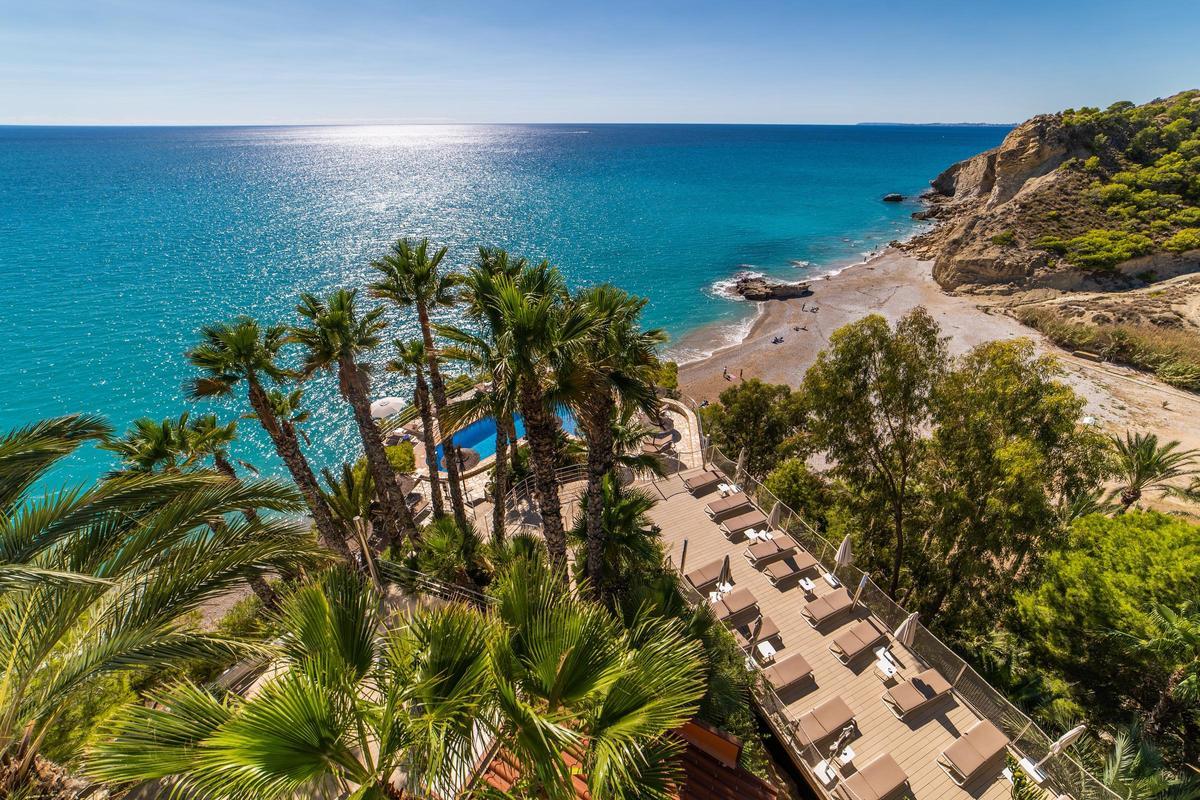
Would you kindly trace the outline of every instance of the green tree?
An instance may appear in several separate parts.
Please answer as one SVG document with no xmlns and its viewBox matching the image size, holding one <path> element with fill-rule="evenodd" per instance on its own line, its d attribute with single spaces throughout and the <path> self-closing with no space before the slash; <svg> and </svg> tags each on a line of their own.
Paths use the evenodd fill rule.
<svg viewBox="0 0 1200 800">
<path fill-rule="evenodd" d="M 376 585 L 381 586 L 377 565 L 373 559 L 370 541 L 373 519 L 376 515 L 375 492 L 374 480 L 367 464 L 364 460 L 354 465 L 342 464 L 340 476 L 325 468 L 321 472 L 327 487 L 321 492 L 333 513 L 347 530 L 352 532 L 359 544 L 362 555 Z M 378 529 L 382 531 L 385 527 L 379 524 Z"/>
<path fill-rule="evenodd" d="M 414 401 L 422 422 L 426 466 L 429 476 L 433 517 L 439 518 L 445 515 L 444 500 L 441 489 L 440 468 L 437 462 L 434 414 L 425 373 L 428 359 L 422 339 L 414 339 L 409 341 L 395 340 L 394 345 L 397 357 L 387 362 L 386 370 L 414 379 Z"/>
<path fill-rule="evenodd" d="M 285 342 L 286 329 L 279 325 L 262 329 L 256 320 L 242 316 L 231 322 L 206 326 L 201 329 L 201 343 L 186 354 L 189 361 L 203 373 L 188 383 L 187 392 L 192 399 L 229 396 L 239 384 L 244 385 L 254 416 L 268 434 L 304 498 L 324 545 L 348 560 L 349 556 L 343 532 L 335 522 L 323 499 L 314 474 L 300 446 L 293 422 L 288 417 L 281 417 L 263 381 L 282 382 L 292 377 L 291 373 L 278 364 L 279 352 Z"/>
<path fill-rule="evenodd" d="M 1189 705 L 1194 716 L 1197 712 L 1196 704 L 1200 702 L 1200 611 L 1195 602 L 1186 602 L 1176 610 L 1161 604 L 1148 615 L 1152 631 L 1144 637 L 1135 640 L 1136 649 L 1145 652 L 1167 669 L 1167 678 L 1158 700 L 1145 719 L 1145 729 L 1152 736 L 1160 735 L 1166 722 L 1174 710 Z"/>
<path fill-rule="evenodd" d="M 84 441 L 96 440 L 109 432 L 97 417 L 73 416 L 44 421 L 0 436 L 0 665 L 0 794 L 12 793 L 27 782 L 43 741 L 76 694 L 111 675 L 140 668 L 176 664 L 190 658 L 233 659 L 254 649 L 225 636 L 190 630 L 179 618 L 245 581 L 250 574 L 293 568 L 316 560 L 317 552 L 307 528 L 281 516 L 246 518 L 239 512 L 247 508 L 294 513 L 303 506 L 294 489 L 278 481 L 233 482 L 212 473 L 146 474 L 111 476 L 91 486 L 67 488 L 40 497 L 29 490 Z"/>
<path fill-rule="evenodd" d="M 398 769 L 409 779 L 406 790 L 430 794 L 438 781 L 459 777 L 460 765 L 472 763 L 472 738 L 487 701 L 489 620 L 461 604 L 419 609 L 397 629 L 380 633 L 384 620 L 380 595 L 356 575 L 340 569 L 324 576 L 320 583 L 299 589 L 285 604 L 280 620 L 283 631 L 282 673 L 268 681 L 253 698 L 219 697 L 193 684 L 183 683 L 162 694 L 154 706 L 131 706 L 112 725 L 109 738 L 96 746 L 88 767 L 101 778 L 116 781 L 169 779 L 178 790 L 214 798 L 279 798 L 308 792 L 349 794 L 365 800 L 397 797 L 402 791 L 391 782 Z"/>
<path fill-rule="evenodd" d="M 638 488 L 623 488 L 618 478 L 608 473 L 600 483 L 604 550 L 601 555 L 607 595 L 628 594 L 631 586 L 661 572 L 664 556 L 660 534 L 647 514 L 657 501 L 648 493 Z M 574 562 L 578 566 L 586 563 L 591 543 L 587 514 L 581 514 L 567 535 L 575 550 Z M 586 493 L 592 491 L 589 487 L 581 500 L 581 507 L 587 508 Z"/>
<path fill-rule="evenodd" d="M 763 486 L 785 505 L 798 514 L 808 523 L 818 528 L 825 528 L 828 510 L 834 501 L 832 491 L 823 477 L 809 467 L 802 458 L 789 458 L 779 463 L 766 477 Z"/>
<path fill-rule="evenodd" d="M 924 431 L 930 419 L 930 401 L 935 386 L 945 371 L 947 362 L 946 345 L 936 321 L 921 307 L 904 316 L 892 331 L 884 317 L 873 314 L 832 332 L 829 349 L 821 352 L 806 374 L 801 388 L 812 446 L 833 461 L 832 474 L 850 484 L 867 499 L 870 507 L 882 509 L 888 518 L 892 543 L 889 594 L 896 597 L 904 561 L 906 534 L 917 493 L 914 479 L 925 450 Z"/>
<path fill-rule="evenodd" d="M 444 247 L 430 253 L 428 240 L 422 240 L 415 245 L 406 238 L 394 243 L 387 254 L 370 264 L 380 275 L 371 286 L 372 294 L 404 308 L 411 307 L 415 309 L 425 350 L 435 410 L 440 422 L 447 406 L 446 388 L 439 365 L 440 355 L 432 333 L 431 312 L 454 305 L 459 300 L 456 289 L 460 281 L 459 275 L 442 273 L 440 265 L 447 251 Z M 443 444 L 447 454 L 445 462 L 454 517 L 460 526 L 466 526 L 467 522 L 458 461 L 453 456 L 453 441 L 443 436 Z"/>
<path fill-rule="evenodd" d="M 360 314 L 356 306 L 357 290 L 338 289 L 325 300 L 304 292 L 296 311 L 306 324 L 291 328 L 290 339 L 304 347 L 305 354 L 302 373 L 306 378 L 319 371 L 336 370 L 340 394 L 351 407 L 381 506 L 379 517 L 392 547 L 401 547 L 405 536 L 415 540 L 419 534 L 384 447 L 382 435 L 371 413 L 369 395 L 370 366 L 361 360 L 381 344 L 381 334 L 387 324 L 382 321 L 383 307 L 374 307 Z"/>
<path fill-rule="evenodd" d="M 739 382 L 720 393 L 717 404 L 701 409 L 702 424 L 709 439 L 730 458 L 738 458 L 741 451 L 745 451 L 747 470 L 754 475 L 762 475 L 771 470 L 782 454 L 786 443 L 798 434 L 803 419 L 798 399 L 787 386 L 767 384 L 753 378 Z"/>
<path fill-rule="evenodd" d="M 1127 431 L 1123 437 L 1112 435 L 1111 441 L 1115 457 L 1115 467 L 1120 486 L 1117 491 L 1123 510 L 1127 510 L 1141 499 L 1144 493 L 1150 491 L 1167 492 L 1170 488 L 1169 480 L 1195 475 L 1198 450 L 1179 450 L 1180 442 L 1172 441 L 1160 446 L 1157 434 L 1133 433 Z"/>
</svg>

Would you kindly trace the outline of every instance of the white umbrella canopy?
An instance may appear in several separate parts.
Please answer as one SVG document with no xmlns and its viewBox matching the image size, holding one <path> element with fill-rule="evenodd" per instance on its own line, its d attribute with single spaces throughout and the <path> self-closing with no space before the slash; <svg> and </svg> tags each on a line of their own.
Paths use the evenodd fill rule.
<svg viewBox="0 0 1200 800">
<path fill-rule="evenodd" d="M 739 482 L 743 480 L 743 475 L 745 471 L 746 451 L 744 447 L 740 451 L 736 466 L 735 476 L 734 478 L 735 482 Z"/>
<path fill-rule="evenodd" d="M 901 623 L 894 632 L 893 636 L 897 642 L 906 646 L 912 646 L 917 626 L 918 614 L 914 612 L 907 617 Z"/>
<path fill-rule="evenodd" d="M 1046 756 L 1039 761 L 1034 768 L 1035 772 L 1040 772 L 1040 768 L 1052 757 L 1059 754 L 1067 747 L 1072 744 L 1077 740 L 1086 732 L 1086 725 L 1078 725 L 1061 736 L 1061 737 L 1051 744 Z"/>
<path fill-rule="evenodd" d="M 407 404 L 404 399 L 397 397 L 386 397 L 373 401 L 370 408 L 372 419 L 383 419 L 395 415 L 405 408 Z"/>
<path fill-rule="evenodd" d="M 777 530 L 780 526 L 782 518 L 782 511 L 783 509 L 781 501 L 777 500 L 774 504 L 769 515 L 768 522 L 769 527 Z"/>
<path fill-rule="evenodd" d="M 836 553 L 835 560 L 836 566 L 841 567 L 847 566 L 852 562 L 853 558 L 850 536 L 846 535 L 839 547 Z"/>
</svg>

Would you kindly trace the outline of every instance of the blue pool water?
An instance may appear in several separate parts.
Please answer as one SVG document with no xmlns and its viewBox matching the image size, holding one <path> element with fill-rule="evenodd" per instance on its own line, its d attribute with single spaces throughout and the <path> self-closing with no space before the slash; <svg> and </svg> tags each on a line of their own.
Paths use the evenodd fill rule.
<svg viewBox="0 0 1200 800">
<path fill-rule="evenodd" d="M 451 437 L 455 445 L 461 448 L 468 448 L 478 452 L 482 461 L 495 455 L 495 443 L 496 425 L 493 417 L 485 417 L 463 428 Z M 569 435 L 577 435 L 578 429 L 577 421 L 569 410 L 561 409 L 558 415 L 563 430 Z M 514 416 L 514 426 L 518 439 L 525 436 L 525 428 L 520 414 Z M 443 447 L 439 444 L 436 449 L 437 460 L 440 467 L 444 470 L 444 459 Z"/>
<path fill-rule="evenodd" d="M 139 416 L 174 416 L 189 407 L 180 388 L 192 373 L 183 355 L 203 324 L 245 312 L 271 323 L 293 323 L 298 293 L 366 283 L 370 262 L 398 235 L 427 236 L 450 247 L 447 266 L 465 266 L 481 243 L 556 262 L 573 285 L 610 281 L 650 298 L 645 320 L 677 337 L 704 324 L 735 324 L 749 313 L 749 304 L 726 300 L 717 287 L 742 268 L 795 279 L 843 263 L 913 230 L 913 203 L 882 203 L 885 192 L 915 195 L 945 166 L 999 143 L 1004 128 L 959 126 L 788 126 L 660 125 L 418 126 L 368 127 L 84 128 L 0 127 L 0 338 L 7 349 L 0 363 L 0 430 L 66 412 L 102 412 L 120 429 Z M 358 457 L 359 441 L 332 376 L 318 375 L 307 386 L 309 457 L 316 469 Z M 283 471 L 264 433 L 245 420 L 233 453 L 269 474 Z M 88 448 L 55 477 L 56 482 L 90 479 L 111 467 L 111 455 Z M 408 395 L 404 378 L 378 371 L 374 395 Z M 387 340 L 415 334 L 412 317 L 389 310 Z M 246 410 L 242 399 L 198 405 L 232 420 Z"/>
</svg>

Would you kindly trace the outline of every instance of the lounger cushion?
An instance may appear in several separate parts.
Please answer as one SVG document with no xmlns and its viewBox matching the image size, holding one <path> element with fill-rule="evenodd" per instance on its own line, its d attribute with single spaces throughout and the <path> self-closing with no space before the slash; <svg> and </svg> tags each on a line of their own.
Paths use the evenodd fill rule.
<svg viewBox="0 0 1200 800">
<path fill-rule="evenodd" d="M 813 669 L 801 653 L 795 653 L 763 669 L 764 678 L 778 690 L 782 690 L 811 676 Z"/>
<path fill-rule="evenodd" d="M 764 562 L 787 555 L 799 549 L 799 545 L 790 536 L 781 535 L 769 540 L 748 545 L 745 555 L 751 563 L 757 566 L 759 562 Z M 805 552 L 805 556 L 811 557 Z"/>
<path fill-rule="evenodd" d="M 806 745 L 817 743 L 838 732 L 854 720 L 854 712 L 841 697 L 837 696 L 828 700 L 803 714 L 796 721 L 796 732 L 802 743 Z"/>
<path fill-rule="evenodd" d="M 734 627 L 735 636 L 744 647 L 758 642 L 776 639 L 781 634 L 777 624 L 768 615 L 763 615 L 759 618 Z"/>
<path fill-rule="evenodd" d="M 886 636 L 886 630 L 879 625 L 873 618 L 869 618 L 854 625 L 834 638 L 830 648 L 841 659 L 848 662 L 865 652 L 873 645 Z"/>
<path fill-rule="evenodd" d="M 891 797 L 907 783 L 908 778 L 901 767 L 889 753 L 882 753 L 862 766 L 857 772 L 845 779 L 844 790 L 839 787 L 840 796 L 854 798 L 854 800 L 884 800 Z"/>
<path fill-rule="evenodd" d="M 767 519 L 759 510 L 752 508 L 723 522 L 720 527 L 727 535 L 732 536 L 742 532 L 749 528 L 766 527 Z"/>
<path fill-rule="evenodd" d="M 852 601 L 846 589 L 843 587 L 821 596 L 806 604 L 802 612 L 807 617 L 818 624 L 830 618 L 840 612 L 850 608 Z"/>
<path fill-rule="evenodd" d="M 686 578 L 695 588 L 700 589 L 715 583 L 720 579 L 723 570 L 724 562 L 724 558 L 720 558 L 686 574 Z"/>
<path fill-rule="evenodd" d="M 735 590 L 721 598 L 713 604 L 713 609 L 719 619 L 724 620 L 731 619 L 757 606 L 757 600 L 749 588 L 743 587 Z"/>
<path fill-rule="evenodd" d="M 689 491 L 694 493 L 701 490 L 714 487 L 724 479 L 723 475 L 715 470 L 707 469 L 699 469 L 688 473 L 684 473 L 682 477 L 685 486 Z"/>
<path fill-rule="evenodd" d="M 964 732 L 962 736 L 944 750 L 942 755 L 961 775 L 965 781 L 971 779 L 981 768 L 995 761 L 1006 750 L 1009 740 L 994 724 L 987 720 L 979 720 Z"/>
<path fill-rule="evenodd" d="M 713 518 L 745 508 L 750 506 L 751 501 L 745 493 L 741 492 L 737 492 L 711 502 L 707 504 L 705 508 L 707 513 Z"/>
<path fill-rule="evenodd" d="M 935 669 L 931 668 L 919 673 L 908 680 L 886 691 L 885 698 L 902 716 L 912 712 L 939 698 L 948 694 L 952 688 L 949 682 Z"/>
<path fill-rule="evenodd" d="M 816 566 L 816 561 L 805 551 L 800 552 L 769 563 L 763 570 L 773 584 L 778 584 L 798 577 L 806 571 Z"/>
</svg>

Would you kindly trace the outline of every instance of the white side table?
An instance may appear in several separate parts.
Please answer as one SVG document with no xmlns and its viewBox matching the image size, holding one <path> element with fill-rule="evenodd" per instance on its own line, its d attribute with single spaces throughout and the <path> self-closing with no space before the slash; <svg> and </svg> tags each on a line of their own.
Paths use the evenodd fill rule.
<svg viewBox="0 0 1200 800">
<path fill-rule="evenodd" d="M 765 640 L 757 643 L 756 647 L 761 659 L 765 663 L 769 663 L 773 661 L 777 652 L 770 642 Z"/>
<path fill-rule="evenodd" d="M 815 584 L 809 577 L 801 577 L 798 582 L 799 585 L 807 595 L 812 595 L 815 591 Z"/>
<path fill-rule="evenodd" d="M 844 767 L 850 765 L 856 755 L 851 746 L 847 745 L 837 757 L 837 760 L 840 765 Z"/>
</svg>

